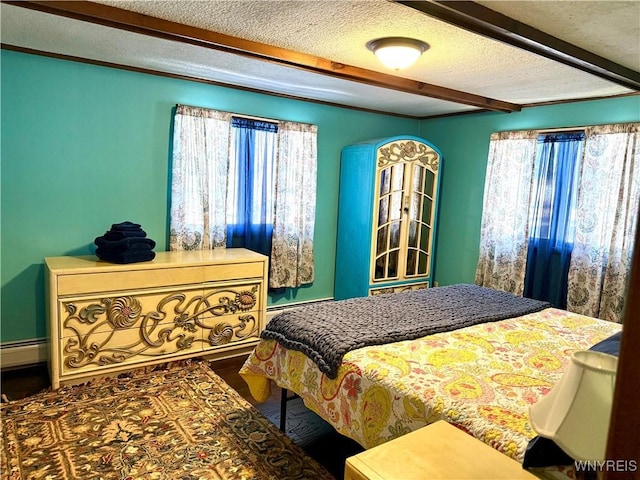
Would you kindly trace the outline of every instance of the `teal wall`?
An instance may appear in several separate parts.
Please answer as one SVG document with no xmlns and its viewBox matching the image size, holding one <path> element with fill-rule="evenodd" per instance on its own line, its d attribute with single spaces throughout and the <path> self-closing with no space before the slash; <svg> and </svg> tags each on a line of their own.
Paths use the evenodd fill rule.
<svg viewBox="0 0 640 480">
<path fill-rule="evenodd" d="M 48 256 L 92 254 L 93 239 L 109 228 L 111 224 L 125 220 L 137 221 L 157 243 L 156 251 L 167 250 L 169 191 L 168 185 L 170 134 L 173 107 L 177 104 L 195 105 L 257 116 L 309 123 L 318 125 L 318 171 L 315 251 L 316 257 L 316 279 L 313 285 L 270 298 L 270 304 L 282 304 L 333 296 L 333 288 L 340 151 L 344 145 L 367 139 L 400 134 L 418 134 L 420 121 L 362 112 L 204 84 L 60 60 L 3 50 L 1 54 L 1 265 L 1 342 L 46 337 L 44 302 L 43 258 Z"/>
<path fill-rule="evenodd" d="M 340 150 L 343 146 L 362 140 L 402 134 L 422 136 L 437 145 L 444 157 L 436 257 L 435 278 L 441 285 L 473 281 L 477 257 L 484 179 L 490 134 L 495 131 L 640 121 L 640 96 L 531 108 L 512 114 L 486 113 L 420 121 L 362 112 L 186 81 L 35 56 L 3 50 L 1 54 L 1 190 L 0 271 L 1 275 L 0 342 L 40 338 L 45 336 L 43 258 L 47 256 L 92 254 L 93 240 L 116 222 L 127 220 L 138 221 L 158 244 L 156 250 L 167 250 L 169 191 L 169 156 L 172 109 L 178 103 L 318 125 L 318 172 L 315 250 L 316 256 L 316 279 L 313 285 L 270 298 L 270 305 L 331 297 L 333 292 Z"/>
<path fill-rule="evenodd" d="M 633 122 L 640 122 L 640 95 L 604 100 L 576 102 L 567 104 L 526 108 L 517 113 L 481 113 L 421 121 L 420 135 L 432 142 L 442 151 L 444 161 L 441 182 L 440 204 L 436 245 L 435 278 L 441 286 L 456 283 L 473 283 L 478 254 L 485 173 L 491 133 L 499 131 L 539 129 Z"/>
</svg>

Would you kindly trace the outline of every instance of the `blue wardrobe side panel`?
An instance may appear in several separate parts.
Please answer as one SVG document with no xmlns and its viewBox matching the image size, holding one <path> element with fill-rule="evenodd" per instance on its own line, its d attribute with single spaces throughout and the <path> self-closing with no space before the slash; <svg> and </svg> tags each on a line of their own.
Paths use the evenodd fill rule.
<svg viewBox="0 0 640 480">
<path fill-rule="evenodd" d="M 340 192 L 338 216 L 338 232 L 336 258 L 336 274 L 334 295 L 335 299 L 341 299 L 368 295 L 369 272 L 371 240 L 373 191 L 375 183 L 375 160 L 372 154 L 372 148 L 366 144 L 347 147 L 343 150 L 341 159 Z"/>
</svg>

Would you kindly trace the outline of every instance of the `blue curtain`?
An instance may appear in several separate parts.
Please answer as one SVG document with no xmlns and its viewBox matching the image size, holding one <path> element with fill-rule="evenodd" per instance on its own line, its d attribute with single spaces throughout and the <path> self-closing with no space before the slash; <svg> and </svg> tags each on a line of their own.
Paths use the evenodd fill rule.
<svg viewBox="0 0 640 480">
<path fill-rule="evenodd" d="M 536 165 L 535 203 L 531 218 L 525 279 L 524 296 L 548 301 L 555 307 L 565 309 L 567 304 L 567 279 L 574 237 L 574 215 L 577 191 L 578 169 L 581 161 L 584 138 L 584 133 L 565 133 L 542 135 L 538 138 Z"/>
<path fill-rule="evenodd" d="M 278 124 L 244 118 L 233 117 L 231 130 L 232 140 L 229 170 L 229 187 L 227 229 L 227 247 L 243 247 L 270 256 L 273 228 L 273 191 L 274 187 L 273 174 L 276 140 Z"/>
</svg>

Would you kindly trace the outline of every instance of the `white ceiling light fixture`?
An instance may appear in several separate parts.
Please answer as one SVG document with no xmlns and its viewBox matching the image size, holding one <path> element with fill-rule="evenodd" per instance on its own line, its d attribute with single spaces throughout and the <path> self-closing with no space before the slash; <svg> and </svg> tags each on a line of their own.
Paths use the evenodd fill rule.
<svg viewBox="0 0 640 480">
<path fill-rule="evenodd" d="M 419 40 L 405 37 L 387 37 L 368 41 L 367 48 L 372 51 L 385 66 L 394 70 L 398 70 L 406 68 L 410 66 L 429 48 L 428 44 Z"/>
</svg>

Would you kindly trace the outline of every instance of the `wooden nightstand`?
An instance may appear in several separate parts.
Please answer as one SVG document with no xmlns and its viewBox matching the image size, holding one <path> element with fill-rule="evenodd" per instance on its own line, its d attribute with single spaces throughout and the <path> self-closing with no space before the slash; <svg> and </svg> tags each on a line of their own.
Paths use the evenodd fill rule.
<svg viewBox="0 0 640 480">
<path fill-rule="evenodd" d="M 428 480 L 432 479 L 481 480 L 533 480 L 538 478 L 522 468 L 520 464 L 457 428 L 442 420 L 346 459 L 345 480 Z"/>
</svg>

